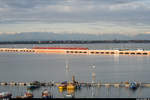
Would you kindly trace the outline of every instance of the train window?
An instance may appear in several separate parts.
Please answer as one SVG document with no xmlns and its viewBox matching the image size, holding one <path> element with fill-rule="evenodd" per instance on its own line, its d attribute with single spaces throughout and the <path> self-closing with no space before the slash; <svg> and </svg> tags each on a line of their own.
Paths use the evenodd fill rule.
<svg viewBox="0 0 150 100">
<path fill-rule="evenodd" d="M 76 50 L 75 53 L 78 53 Z"/>
<path fill-rule="evenodd" d="M 131 55 L 134 55 L 136 53 L 132 52 Z"/>
<path fill-rule="evenodd" d="M 147 55 L 147 53 L 143 53 L 143 55 Z"/>
<path fill-rule="evenodd" d="M 113 52 L 111 52 L 111 54 L 116 54 Z"/>
<path fill-rule="evenodd" d="M 141 55 L 141 53 L 137 53 L 137 55 Z"/>
</svg>

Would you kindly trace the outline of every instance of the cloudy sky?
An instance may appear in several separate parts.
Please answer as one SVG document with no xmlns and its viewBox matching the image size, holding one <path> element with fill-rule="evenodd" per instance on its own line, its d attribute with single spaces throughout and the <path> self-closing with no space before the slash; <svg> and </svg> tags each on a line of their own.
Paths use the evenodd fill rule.
<svg viewBox="0 0 150 100">
<path fill-rule="evenodd" d="M 87 34 L 85 33 L 96 34 L 104 34 L 111 33 L 128 34 L 132 35 L 142 33 L 150 33 L 150 0 L 0 0 L 0 33 L 4 33 L 3 32 L 7 33 L 26 32 L 43 32 L 66 33 L 80 33 Z"/>
</svg>

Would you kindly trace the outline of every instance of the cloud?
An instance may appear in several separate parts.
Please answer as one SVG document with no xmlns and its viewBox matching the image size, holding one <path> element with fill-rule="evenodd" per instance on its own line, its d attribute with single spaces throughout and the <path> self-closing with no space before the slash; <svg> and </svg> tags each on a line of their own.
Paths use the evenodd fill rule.
<svg viewBox="0 0 150 100">
<path fill-rule="evenodd" d="M 59 25 L 64 25 L 61 23 L 69 23 L 65 25 L 77 26 L 72 24 L 79 24 L 87 26 L 86 28 L 84 26 L 80 26 L 82 29 L 82 27 L 86 29 L 90 26 L 91 30 L 94 32 L 99 29 L 105 29 L 105 30 L 111 27 L 115 27 L 111 29 L 110 30 L 115 33 L 115 29 L 119 28 L 120 26 L 120 30 L 126 32 L 129 28 L 131 31 L 134 30 L 139 31 L 139 29 L 144 30 L 148 30 L 150 24 L 149 19 L 150 21 L 150 6 L 149 8 L 150 1 L 148 0 L 0 0 L 0 23 L 1 25 L 6 24 L 22 24 L 37 25 L 37 28 L 41 27 L 37 24 L 47 24 L 52 25 L 57 24 L 54 29 L 56 30 Z M 138 23 L 139 23 L 143 24 L 139 27 Z M 104 26 L 99 23 L 104 23 L 105 25 Z M 95 26 L 91 25 L 91 23 L 94 24 L 95 22 Z M 67 28 L 64 29 L 67 31 Z M 89 25 L 84 25 L 87 24 Z M 66 27 L 68 26 L 63 26 Z"/>
</svg>

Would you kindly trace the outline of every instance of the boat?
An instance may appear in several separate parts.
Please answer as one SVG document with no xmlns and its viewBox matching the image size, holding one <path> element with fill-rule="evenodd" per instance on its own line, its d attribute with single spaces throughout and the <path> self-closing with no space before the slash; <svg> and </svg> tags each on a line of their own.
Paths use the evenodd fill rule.
<svg viewBox="0 0 150 100">
<path fill-rule="evenodd" d="M 80 89 L 81 88 L 81 84 L 79 84 L 79 82 L 75 80 L 75 76 L 73 74 L 72 79 L 72 81 L 70 85 L 71 86 L 72 84 L 72 89 L 74 86 L 74 89 Z M 70 88 L 71 88 L 71 87 L 70 86 Z"/>
<path fill-rule="evenodd" d="M 72 98 L 72 95 L 70 94 L 66 94 L 65 97 L 70 98 Z"/>
<path fill-rule="evenodd" d="M 35 89 L 40 87 L 40 83 L 37 81 L 35 81 L 33 82 L 28 85 L 27 84 L 27 89 Z"/>
<path fill-rule="evenodd" d="M 12 94 L 9 92 L 1 92 L 0 95 L 0 99 L 11 98 Z"/>
<path fill-rule="evenodd" d="M 27 85 L 27 89 L 35 89 L 40 87 L 37 85 Z"/>
<path fill-rule="evenodd" d="M 74 95 L 72 94 L 67 94 L 66 93 L 65 98 L 74 98 Z"/>
<path fill-rule="evenodd" d="M 67 89 L 67 84 L 60 84 L 58 87 L 58 88 L 63 90 L 66 89 Z"/>
<path fill-rule="evenodd" d="M 23 98 L 33 98 L 33 94 L 29 91 L 28 91 L 24 94 Z"/>
<path fill-rule="evenodd" d="M 62 82 L 60 85 L 58 85 L 59 90 L 60 89 L 67 89 L 67 81 Z"/>
<path fill-rule="evenodd" d="M 134 89 L 133 90 L 138 88 L 138 84 L 135 82 L 131 82 L 129 86 L 130 89 Z"/>
<path fill-rule="evenodd" d="M 52 98 L 52 96 L 50 92 L 46 89 L 42 92 L 42 98 Z"/>
<path fill-rule="evenodd" d="M 26 93 L 22 96 L 16 96 L 16 98 L 23 98 L 21 99 L 28 98 L 33 98 L 33 95 L 31 91 L 26 91 L 28 92 L 24 92 Z"/>
<path fill-rule="evenodd" d="M 73 90 L 77 87 L 72 83 L 69 83 L 67 86 L 67 90 Z"/>
</svg>

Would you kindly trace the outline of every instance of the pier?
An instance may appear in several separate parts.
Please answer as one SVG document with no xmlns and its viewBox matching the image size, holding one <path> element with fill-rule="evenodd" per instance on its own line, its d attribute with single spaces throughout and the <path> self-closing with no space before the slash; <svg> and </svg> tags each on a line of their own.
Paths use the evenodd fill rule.
<svg viewBox="0 0 150 100">
<path fill-rule="evenodd" d="M 99 82 L 95 83 L 89 82 L 79 82 L 78 85 L 80 85 L 82 87 L 101 87 L 102 86 L 107 88 L 112 87 L 118 88 L 123 87 L 128 88 L 130 84 L 125 82 L 116 83 L 112 83 L 106 82 L 108 83 Z M 11 81 L 13 82 L 0 82 L 0 86 L 25 86 L 30 85 L 33 83 L 31 82 L 17 82 Z M 60 82 L 40 82 L 40 86 L 45 86 L 43 87 L 50 86 L 58 86 L 62 83 Z M 137 86 L 141 87 L 150 88 L 150 83 L 135 82 L 139 85 Z"/>
<path fill-rule="evenodd" d="M 130 56 L 137 55 L 135 56 L 139 55 L 143 56 L 145 55 L 150 56 L 150 51 L 146 50 L 99 50 L 83 49 L 62 49 L 64 48 L 60 49 L 44 49 L 28 48 L 0 48 L 0 52 L 18 52 L 33 53 L 46 53 L 50 54 L 48 53 L 60 54 L 64 54 L 79 55 L 132 55 Z"/>
<path fill-rule="evenodd" d="M 24 96 L 16 96 L 16 98 L 33 98 L 33 94 L 32 92 L 37 89 L 42 88 L 47 88 L 47 89 L 44 89 L 45 93 L 50 93 L 51 97 L 53 93 L 52 91 L 50 92 L 47 91 L 48 88 L 49 87 L 52 88 L 56 88 L 59 92 L 60 93 L 68 92 L 67 93 L 69 94 L 65 94 L 71 96 L 71 98 L 74 97 L 75 91 L 87 88 L 88 89 L 92 88 L 91 89 L 95 88 L 100 89 L 98 88 L 105 87 L 106 89 L 115 88 L 124 88 L 135 91 L 134 90 L 138 89 L 138 90 L 142 88 L 150 88 L 150 83 L 146 83 L 135 81 L 116 82 L 103 82 L 99 80 L 100 81 L 94 82 L 95 81 L 89 82 L 83 82 L 85 81 L 80 82 L 75 80 L 75 76 L 72 76 L 72 81 L 54 82 L 56 81 L 42 82 L 38 81 L 26 82 L 17 82 L 13 81 L 7 82 L 0 82 L 0 86 L 2 87 L 6 87 L 8 86 L 13 88 L 14 87 L 25 87 L 27 92 L 26 92 Z M 29 93 L 31 95 L 25 95 Z M 2 92 L 1 94 L 2 94 L 6 92 Z M 9 93 L 8 91 L 7 95 Z M 49 94 L 44 94 L 47 95 Z M 43 95 L 43 92 L 42 93 Z"/>
</svg>

